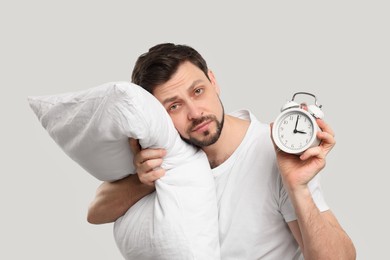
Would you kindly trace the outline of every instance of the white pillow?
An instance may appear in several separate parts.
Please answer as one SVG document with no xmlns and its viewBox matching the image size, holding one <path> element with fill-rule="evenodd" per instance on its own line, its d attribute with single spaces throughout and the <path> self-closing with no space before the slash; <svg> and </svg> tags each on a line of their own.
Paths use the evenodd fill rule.
<svg viewBox="0 0 390 260">
<path fill-rule="evenodd" d="M 127 141 L 129 136 L 138 139 L 142 147 L 166 148 L 168 153 L 164 161 L 163 168 L 170 169 L 173 165 L 182 163 L 196 153 L 196 149 L 181 140 L 169 116 L 161 104 L 154 96 L 139 86 L 125 82 L 113 82 L 82 91 L 48 96 L 29 97 L 30 106 L 34 111 L 44 127 L 55 141 L 67 154 L 87 171 L 98 179 L 105 181 L 117 180 L 135 172 L 132 160 L 132 155 Z"/>
<path fill-rule="evenodd" d="M 141 87 L 127 82 L 114 82 L 77 92 L 46 96 L 29 97 L 29 103 L 42 125 L 65 153 L 96 178 L 106 181 L 118 180 L 134 172 L 133 159 L 128 143 L 128 137 L 139 139 L 141 146 L 145 148 L 165 148 L 167 152 L 162 167 L 167 170 L 166 175 L 156 182 L 156 192 L 149 195 L 139 201 L 122 217 L 114 225 L 114 234 L 118 247 L 126 259 L 219 259 L 218 216 L 214 182 L 207 158 L 203 152 L 198 150 L 182 141 L 166 111 L 157 99 Z"/>
</svg>

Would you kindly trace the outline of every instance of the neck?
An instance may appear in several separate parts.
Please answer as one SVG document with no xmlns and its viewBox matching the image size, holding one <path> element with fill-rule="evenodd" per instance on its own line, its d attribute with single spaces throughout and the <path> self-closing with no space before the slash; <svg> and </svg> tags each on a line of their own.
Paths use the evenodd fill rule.
<svg viewBox="0 0 390 260">
<path fill-rule="evenodd" d="M 215 168 L 227 160 L 231 156 L 241 143 L 249 126 L 250 122 L 239 118 L 228 115 L 225 115 L 224 121 L 225 120 L 223 128 L 220 136 L 217 142 L 212 145 L 202 148 L 206 154 L 208 158 L 211 168 Z"/>
</svg>

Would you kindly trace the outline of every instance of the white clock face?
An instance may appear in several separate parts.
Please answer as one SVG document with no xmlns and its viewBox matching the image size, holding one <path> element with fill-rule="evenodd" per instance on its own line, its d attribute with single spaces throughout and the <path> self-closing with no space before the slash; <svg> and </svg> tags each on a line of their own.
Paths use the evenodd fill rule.
<svg viewBox="0 0 390 260">
<path fill-rule="evenodd" d="M 306 114 L 298 111 L 292 111 L 287 113 L 280 119 L 277 131 L 278 134 L 277 138 L 279 139 L 280 144 L 290 150 L 301 150 L 309 145 L 312 140 L 313 136 L 313 124 Z"/>
</svg>

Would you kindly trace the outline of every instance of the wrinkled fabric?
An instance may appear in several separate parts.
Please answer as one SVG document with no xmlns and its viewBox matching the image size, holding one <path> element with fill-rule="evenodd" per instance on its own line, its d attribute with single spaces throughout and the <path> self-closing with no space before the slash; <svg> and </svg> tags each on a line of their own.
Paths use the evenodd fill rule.
<svg viewBox="0 0 390 260">
<path fill-rule="evenodd" d="M 127 141 L 129 137 L 139 139 L 141 146 L 145 148 L 167 148 L 167 154 L 161 167 L 169 169 L 192 160 L 191 158 L 198 150 L 182 141 L 165 109 L 155 97 L 137 85 L 125 82 L 103 84 L 97 87 L 78 92 L 47 96 L 29 97 L 30 106 L 34 111 L 44 127 L 59 146 L 74 160 L 95 177 L 103 181 L 111 181 L 120 179 L 136 171 L 132 162 L 133 157 Z"/>
<path fill-rule="evenodd" d="M 126 259 L 220 259 L 218 232 L 218 215 L 214 180 L 205 154 L 182 141 L 165 109 L 156 98 L 139 86 L 126 82 L 113 82 L 82 91 L 55 95 L 29 97 L 29 103 L 44 128 L 66 154 L 97 179 L 104 181 L 115 181 L 135 172 L 133 157 L 128 142 L 129 137 L 138 139 L 143 148 L 163 148 L 168 151 L 161 166 L 167 170 L 166 175 L 156 182 L 156 192 L 140 200 L 122 217 L 114 224 L 114 236 L 120 251 Z"/>
</svg>

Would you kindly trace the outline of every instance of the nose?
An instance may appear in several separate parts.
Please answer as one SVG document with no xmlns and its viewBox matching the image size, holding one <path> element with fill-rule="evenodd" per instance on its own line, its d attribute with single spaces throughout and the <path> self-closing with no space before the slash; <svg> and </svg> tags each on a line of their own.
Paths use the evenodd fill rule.
<svg viewBox="0 0 390 260">
<path fill-rule="evenodd" d="M 188 102 L 188 119 L 190 120 L 198 118 L 202 116 L 203 112 L 202 113 L 200 108 L 193 102 Z"/>
</svg>

